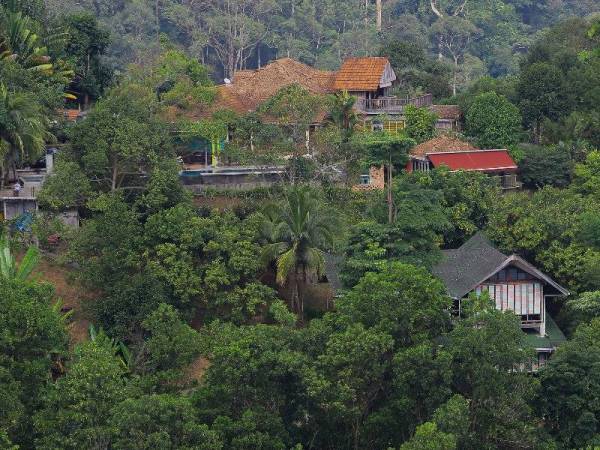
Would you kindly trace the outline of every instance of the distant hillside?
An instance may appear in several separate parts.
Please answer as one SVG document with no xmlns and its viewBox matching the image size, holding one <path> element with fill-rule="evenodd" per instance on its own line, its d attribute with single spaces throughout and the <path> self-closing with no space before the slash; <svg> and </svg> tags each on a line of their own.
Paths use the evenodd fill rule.
<svg viewBox="0 0 600 450">
<path fill-rule="evenodd" d="M 433 56 L 459 68 L 459 81 L 464 84 L 485 74 L 496 76 L 516 73 L 519 58 L 528 48 L 539 31 L 569 16 L 586 16 L 600 12 L 600 2 L 593 0 L 426 0 L 209 0 L 197 2 L 185 0 L 121 1 L 105 0 L 45 0 L 47 12 L 57 19 L 78 10 L 92 11 L 111 32 L 112 40 L 109 52 L 109 60 L 116 68 L 124 68 L 129 62 L 142 62 L 158 52 L 159 44 L 179 46 L 211 67 L 215 82 L 231 76 L 238 68 L 255 68 L 274 58 L 286 56 L 326 69 L 336 69 L 344 57 L 374 55 L 382 52 L 389 53 L 389 45 L 399 42 L 412 45 L 413 50 Z"/>
</svg>

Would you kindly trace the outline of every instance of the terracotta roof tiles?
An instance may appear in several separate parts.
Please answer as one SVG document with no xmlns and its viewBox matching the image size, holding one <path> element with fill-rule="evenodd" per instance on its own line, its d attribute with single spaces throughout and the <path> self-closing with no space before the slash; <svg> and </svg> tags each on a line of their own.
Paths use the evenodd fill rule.
<svg viewBox="0 0 600 450">
<path fill-rule="evenodd" d="M 364 57 L 360 58 L 349 58 L 344 61 L 336 76 L 334 86 L 335 90 L 360 91 L 369 91 L 376 90 L 379 86 L 380 81 L 384 73 L 387 64 L 389 64 L 389 60 L 384 57 Z"/>
<path fill-rule="evenodd" d="M 236 72 L 231 84 L 217 86 L 217 97 L 215 101 L 210 107 L 194 112 L 195 117 L 207 117 L 218 110 L 229 109 L 241 114 L 256 110 L 262 103 L 273 96 L 282 88 L 294 84 L 298 84 L 313 94 L 325 94 L 334 92 L 333 85 L 335 73 L 333 72 L 319 70 L 289 58 L 283 58 L 274 61 L 257 70 L 244 70 Z"/>
<path fill-rule="evenodd" d="M 458 105 L 431 105 L 430 108 L 432 112 L 436 113 L 439 119 L 445 119 L 456 120 L 460 119 L 461 115 L 460 109 Z"/>
<path fill-rule="evenodd" d="M 453 136 L 443 134 L 416 146 L 411 151 L 411 155 L 422 157 L 430 153 L 466 151 L 479 150 L 479 149 L 470 143 Z"/>
</svg>

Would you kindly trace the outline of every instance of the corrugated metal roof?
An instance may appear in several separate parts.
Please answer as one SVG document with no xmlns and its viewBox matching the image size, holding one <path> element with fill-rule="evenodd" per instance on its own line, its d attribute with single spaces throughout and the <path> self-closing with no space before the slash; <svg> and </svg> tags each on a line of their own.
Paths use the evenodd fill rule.
<svg viewBox="0 0 600 450">
<path fill-rule="evenodd" d="M 516 164 L 509 154 L 507 150 L 479 150 L 477 151 L 466 151 L 438 153 L 428 153 L 427 156 L 432 163 L 434 167 L 447 166 L 450 170 L 483 171 L 515 170 L 518 168 Z"/>
<path fill-rule="evenodd" d="M 364 57 L 360 58 L 348 58 L 343 63 L 335 78 L 334 87 L 336 90 L 359 91 L 368 91 L 377 90 L 378 88 L 386 67 L 389 63 L 388 59 L 384 57 Z"/>
</svg>

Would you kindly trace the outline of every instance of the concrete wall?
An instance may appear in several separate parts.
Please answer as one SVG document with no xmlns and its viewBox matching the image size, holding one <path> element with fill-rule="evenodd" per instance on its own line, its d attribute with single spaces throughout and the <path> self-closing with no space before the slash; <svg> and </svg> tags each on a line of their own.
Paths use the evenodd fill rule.
<svg viewBox="0 0 600 450">
<path fill-rule="evenodd" d="M 14 199 L 7 199 L 3 200 L 3 212 L 5 220 L 10 220 L 15 218 L 21 215 L 26 212 L 30 212 L 33 213 L 37 211 L 37 201 L 28 199 L 20 199 L 16 198 Z"/>
<path fill-rule="evenodd" d="M 370 167 L 369 174 L 370 180 L 369 184 L 361 184 L 353 186 L 351 190 L 358 191 L 383 190 L 385 189 L 385 172 L 384 165 L 380 167 Z"/>
</svg>

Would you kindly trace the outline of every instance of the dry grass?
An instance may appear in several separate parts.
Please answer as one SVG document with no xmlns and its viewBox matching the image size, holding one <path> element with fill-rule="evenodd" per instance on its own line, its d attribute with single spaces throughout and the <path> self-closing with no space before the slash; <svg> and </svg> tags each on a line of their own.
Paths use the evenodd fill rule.
<svg viewBox="0 0 600 450">
<path fill-rule="evenodd" d="M 90 322 L 84 313 L 83 303 L 95 300 L 95 295 L 82 287 L 75 281 L 71 275 L 71 270 L 64 267 L 53 261 L 49 258 L 43 257 L 40 261 L 33 274 L 33 278 L 50 283 L 54 286 L 56 293 L 56 297 L 61 299 L 63 303 L 62 308 L 73 311 L 71 316 L 68 330 L 72 346 L 88 339 L 88 329 Z"/>
<path fill-rule="evenodd" d="M 184 380 L 188 382 L 199 382 L 203 377 L 206 371 L 210 365 L 210 361 L 205 357 L 201 356 L 191 363 L 189 367 L 186 370 L 184 376 Z"/>
</svg>

